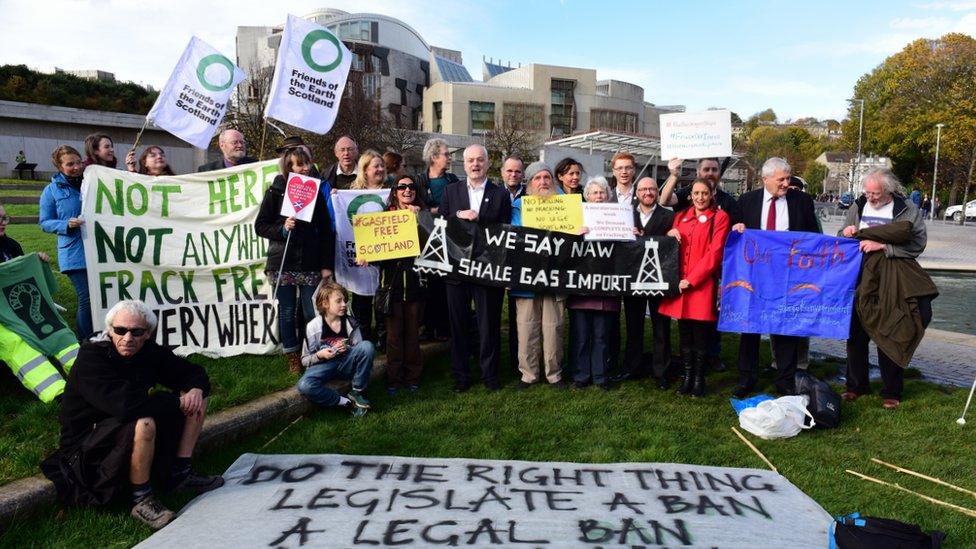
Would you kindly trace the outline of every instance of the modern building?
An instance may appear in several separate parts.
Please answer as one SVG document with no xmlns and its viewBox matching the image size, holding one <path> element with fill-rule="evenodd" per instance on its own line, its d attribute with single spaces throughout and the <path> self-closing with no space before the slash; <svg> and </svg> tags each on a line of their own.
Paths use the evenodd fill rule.
<svg viewBox="0 0 976 549">
<path fill-rule="evenodd" d="M 302 17 L 327 28 L 342 40 L 354 55 L 347 89 L 352 85 L 361 85 L 367 96 L 376 100 L 383 111 L 398 121 L 401 127 L 416 129 L 420 126 L 423 93 L 430 80 L 429 57 L 435 51 L 437 56 L 461 64 L 461 52 L 430 46 L 417 31 L 402 21 L 388 16 L 370 13 L 348 13 L 340 10 L 324 8 L 308 13 Z M 241 86 L 245 95 L 240 99 L 251 102 L 262 99 L 267 89 L 284 25 L 260 27 L 237 27 L 237 63 L 250 77 L 249 84 Z"/>
<path fill-rule="evenodd" d="M 54 71 L 55 74 L 69 74 L 83 79 L 107 82 L 115 82 L 116 80 L 114 73 L 95 69 L 87 70 L 67 70 L 56 67 L 55 66 Z"/>
</svg>

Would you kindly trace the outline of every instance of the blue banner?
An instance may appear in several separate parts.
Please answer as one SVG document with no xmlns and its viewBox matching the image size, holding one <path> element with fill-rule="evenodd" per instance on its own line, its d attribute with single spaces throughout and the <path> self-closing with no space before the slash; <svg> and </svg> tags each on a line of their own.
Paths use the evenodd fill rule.
<svg viewBox="0 0 976 549">
<path fill-rule="evenodd" d="M 858 240 L 804 232 L 747 230 L 741 234 L 732 230 L 727 240 L 724 252 L 720 298 L 719 330 L 727 332 L 772 334 L 847 339 L 861 257 Z"/>
</svg>

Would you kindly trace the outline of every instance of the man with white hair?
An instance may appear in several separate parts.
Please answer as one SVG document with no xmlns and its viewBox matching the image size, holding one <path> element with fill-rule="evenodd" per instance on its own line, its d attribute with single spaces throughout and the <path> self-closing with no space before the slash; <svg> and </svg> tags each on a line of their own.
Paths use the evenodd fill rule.
<svg viewBox="0 0 976 549">
<path fill-rule="evenodd" d="M 731 229 L 741 233 L 746 229 L 786 231 L 821 232 L 818 223 L 812 198 L 805 193 L 790 188 L 791 168 L 788 162 L 782 158 L 771 157 L 763 165 L 761 171 L 763 187 L 743 194 L 738 202 L 744 222 L 734 224 Z M 733 396 L 741 399 L 750 393 L 756 386 L 761 334 L 743 333 L 740 337 L 739 360 L 739 381 Z M 773 350 L 777 368 L 775 387 L 781 394 L 795 394 L 794 378 L 797 365 L 797 353 L 798 337 L 778 334 Z"/>
<path fill-rule="evenodd" d="M 242 133 L 234 129 L 225 129 L 219 134 L 218 141 L 218 146 L 222 155 L 220 159 L 204 164 L 198 167 L 198 172 L 204 172 L 224 169 L 240 165 L 256 162 L 256 158 L 247 156 L 246 145 L 245 139 Z"/>
<path fill-rule="evenodd" d="M 175 355 L 154 341 L 157 318 L 144 302 L 127 299 L 118 303 L 107 312 L 105 331 L 82 346 L 68 379 L 62 402 L 60 448 L 40 465 L 46 476 L 52 480 L 62 501 L 76 505 L 104 505 L 123 495 L 128 481 L 133 501 L 131 516 L 155 529 L 164 527 L 176 516 L 155 498 L 150 480 L 160 481 L 166 489 L 202 493 L 223 485 L 222 477 L 200 475 L 191 468 L 190 459 L 203 425 L 210 384 L 203 368 Z M 157 390 L 157 384 L 169 390 Z"/>
<path fill-rule="evenodd" d="M 479 339 L 479 359 L 484 385 L 490 390 L 499 390 L 498 371 L 500 348 L 500 324 L 504 289 L 480 285 L 475 283 L 445 280 L 451 332 L 451 360 L 456 392 L 464 392 L 470 388 L 467 360 L 471 356 L 470 341 L 471 303 L 475 306 Z M 470 222 L 469 229 L 473 231 L 486 224 L 510 222 L 512 209 L 510 198 L 506 191 L 489 180 L 487 174 L 489 163 L 487 150 L 483 145 L 469 145 L 463 152 L 464 167 L 467 177 L 465 181 L 450 185 L 445 188 L 439 213 L 448 219 L 455 218 Z M 472 252 L 472 257 L 478 257 L 482 251 L 476 248 Z"/>
</svg>

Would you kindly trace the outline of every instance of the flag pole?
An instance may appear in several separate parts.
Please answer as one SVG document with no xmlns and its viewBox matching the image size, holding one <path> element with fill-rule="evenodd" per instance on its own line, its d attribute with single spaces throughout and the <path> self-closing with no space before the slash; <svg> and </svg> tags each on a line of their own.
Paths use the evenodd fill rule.
<svg viewBox="0 0 976 549">
<path fill-rule="evenodd" d="M 141 140 L 141 138 L 149 123 L 148 115 L 144 118 L 144 122 L 141 128 L 137 134 L 135 141 L 130 150 L 130 152 L 134 152 L 137 148 Z"/>
<path fill-rule="evenodd" d="M 261 111 L 262 128 L 260 149 L 259 156 L 261 156 L 261 160 L 264 160 L 264 149 L 266 140 L 267 126 L 267 118 L 264 113 L 267 107 L 267 103 L 274 83 L 274 79 L 278 56 L 280 55 L 281 44 L 279 42 L 279 55 L 275 55 L 274 59 L 271 66 L 271 79 L 268 84 L 267 92 L 265 96 Z"/>
</svg>

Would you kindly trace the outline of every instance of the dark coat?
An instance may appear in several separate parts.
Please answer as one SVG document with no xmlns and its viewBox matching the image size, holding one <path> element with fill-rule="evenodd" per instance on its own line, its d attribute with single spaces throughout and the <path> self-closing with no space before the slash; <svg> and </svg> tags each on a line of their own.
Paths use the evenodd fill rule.
<svg viewBox="0 0 976 549">
<path fill-rule="evenodd" d="M 739 204 L 733 196 L 719 187 L 716 191 L 715 198 L 718 208 L 723 210 L 729 215 L 730 221 L 730 225 L 734 225 L 743 221 L 742 214 Z M 691 189 L 691 185 L 674 190 L 674 194 L 677 198 L 677 202 L 673 208 L 676 213 L 684 210 L 691 206 L 690 195 Z"/>
<path fill-rule="evenodd" d="M 342 190 L 346 190 L 350 188 L 351 183 L 355 180 L 356 176 L 338 175 L 338 163 L 335 163 L 327 168 L 322 174 L 322 179 L 323 183 L 328 183 L 332 189 Z"/>
<path fill-rule="evenodd" d="M 287 256 L 284 260 L 283 270 L 299 272 L 317 272 L 323 269 L 334 270 L 336 237 L 325 199 L 320 195 L 316 202 L 311 223 L 297 221 L 288 245 Z M 284 229 L 285 218 L 280 213 L 286 187 L 285 177 L 279 174 L 265 193 L 255 224 L 255 230 L 257 234 L 270 240 L 266 270 L 273 271 L 282 270 L 283 253 L 288 234 Z"/>
<path fill-rule="evenodd" d="M 486 180 L 482 203 L 479 212 L 477 224 L 469 223 L 472 232 L 478 228 L 488 224 L 499 223 L 507 224 L 511 222 L 512 214 L 512 205 L 508 191 L 491 182 L 490 180 Z M 449 219 L 456 216 L 458 212 L 471 209 L 468 193 L 468 186 L 466 180 L 453 184 L 449 184 L 445 189 L 439 209 L 439 214 Z M 446 284 L 459 284 L 456 280 L 445 279 Z M 483 250 L 473 249 L 473 255 L 477 256 Z"/>
<path fill-rule="evenodd" d="M 717 288 L 717 281 L 721 268 L 724 245 L 730 229 L 729 218 L 727 213 L 717 208 L 705 211 L 706 221 L 702 223 L 692 207 L 674 216 L 673 227 L 681 233 L 680 250 L 681 259 L 680 268 L 680 279 L 686 279 L 692 287 L 675 296 L 663 300 L 659 308 L 661 314 L 677 319 L 687 319 L 713 322 L 717 320 L 716 296 Z"/>
<path fill-rule="evenodd" d="M 880 252 L 873 252 L 863 255 L 860 278 L 855 294 L 855 306 L 865 332 L 890 359 L 901 367 L 906 368 L 924 335 L 925 325 L 918 307 L 918 297 L 937 297 L 938 290 L 933 281 L 915 259 L 892 257 Z M 856 239 L 863 240 L 872 240 L 894 245 L 904 244 L 913 241 L 913 229 L 911 221 L 896 221 L 891 223 L 863 229 L 854 234 Z"/>
<path fill-rule="evenodd" d="M 425 203 L 430 207 L 439 207 L 440 203 L 434 200 L 430 186 L 431 179 L 428 171 L 426 169 L 414 176 L 416 181 L 422 192 Z M 454 174 L 448 171 L 442 175 L 447 179 L 447 185 L 450 185 L 459 181 L 458 177 Z"/>
<path fill-rule="evenodd" d="M 22 246 L 15 240 L 6 235 L 0 236 L 0 263 L 1 263 L 7 260 L 22 256 L 23 252 Z"/>
<path fill-rule="evenodd" d="M 216 160 L 199 166 L 197 172 L 205 172 L 225 169 L 224 158 L 222 157 Z M 253 157 L 245 156 L 242 160 L 235 165 L 236 166 L 253 163 L 257 162 L 259 160 Z"/>
<path fill-rule="evenodd" d="M 646 226 L 641 224 L 641 213 L 638 205 L 633 209 L 634 221 L 634 226 L 642 231 L 642 235 L 647 236 L 664 236 L 673 226 L 675 213 L 661 206 L 656 206 Z"/>
<path fill-rule="evenodd" d="M 820 227 L 817 221 L 813 200 L 808 194 L 790 188 L 786 195 L 790 231 L 821 233 Z M 767 213 L 763 207 L 763 199 L 764 191 L 762 187 L 743 194 L 739 199 L 738 203 L 741 210 L 742 220 L 746 228 L 761 230 L 765 228 L 765 217 Z"/>
</svg>

